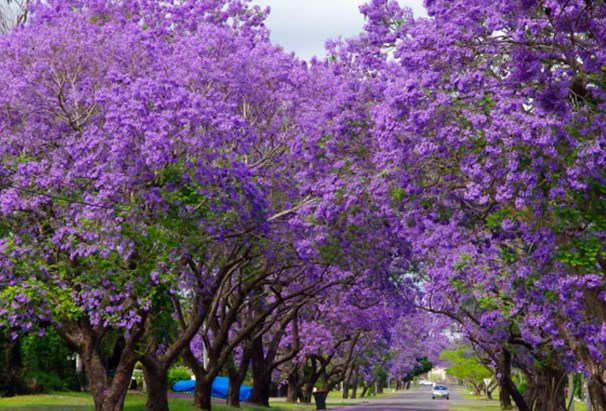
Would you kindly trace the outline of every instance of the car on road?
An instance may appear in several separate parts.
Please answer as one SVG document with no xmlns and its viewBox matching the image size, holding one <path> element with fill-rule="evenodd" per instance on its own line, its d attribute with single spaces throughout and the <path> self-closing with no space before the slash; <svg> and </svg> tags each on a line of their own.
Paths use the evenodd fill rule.
<svg viewBox="0 0 606 411">
<path fill-rule="evenodd" d="M 433 381 L 422 379 L 418 381 L 418 385 L 425 386 L 430 386 L 434 385 Z"/>
<path fill-rule="evenodd" d="M 433 399 L 440 398 L 445 398 L 449 401 L 449 390 L 447 386 L 443 385 L 435 385 L 433 388 L 432 393 L 432 397 Z"/>
</svg>

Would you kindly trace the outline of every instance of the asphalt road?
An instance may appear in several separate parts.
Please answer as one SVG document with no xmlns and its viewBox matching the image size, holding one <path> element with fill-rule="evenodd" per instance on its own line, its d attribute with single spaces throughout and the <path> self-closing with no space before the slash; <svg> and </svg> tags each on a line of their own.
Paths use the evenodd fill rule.
<svg viewBox="0 0 606 411">
<path fill-rule="evenodd" d="M 450 396 L 450 400 L 442 399 L 432 399 L 430 387 L 424 387 L 417 389 L 408 391 L 380 399 L 372 400 L 367 403 L 363 403 L 358 405 L 345 407 L 338 409 L 345 411 L 361 411 L 365 410 L 374 411 L 448 411 L 448 402 L 464 402 L 461 398 L 458 392 L 451 389 Z"/>
</svg>

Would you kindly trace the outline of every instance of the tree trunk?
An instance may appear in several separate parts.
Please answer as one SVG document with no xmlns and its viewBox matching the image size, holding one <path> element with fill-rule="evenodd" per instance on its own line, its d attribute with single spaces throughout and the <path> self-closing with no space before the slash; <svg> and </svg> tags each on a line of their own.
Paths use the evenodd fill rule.
<svg viewBox="0 0 606 411">
<path fill-rule="evenodd" d="M 395 390 L 398 391 L 402 390 L 402 380 L 400 378 L 396 378 Z"/>
<path fill-rule="evenodd" d="M 561 368 L 552 366 L 553 367 L 543 367 L 536 369 L 536 372 L 531 380 L 531 384 L 526 396 L 526 403 L 535 411 L 566 411 L 564 384 L 566 377 L 565 371 Z"/>
<path fill-rule="evenodd" d="M 306 404 L 312 403 L 311 402 L 311 401 L 313 390 L 315 384 L 312 382 L 306 382 L 303 387 L 303 397 L 302 402 Z"/>
<path fill-rule="evenodd" d="M 229 386 L 227 400 L 228 405 L 239 408 L 240 406 L 240 390 L 246 376 L 249 367 L 251 352 L 250 346 L 242 345 L 242 354 L 239 365 L 237 367 L 231 362 L 228 367 L 229 379 Z"/>
<path fill-rule="evenodd" d="M 209 411 L 211 410 L 211 398 L 212 380 L 214 379 L 204 378 L 198 379 L 198 376 L 196 374 L 196 380 L 194 396 L 194 407 Z"/>
<path fill-rule="evenodd" d="M 96 350 L 90 350 L 82 355 L 84 363 L 87 370 L 96 411 L 123 411 L 124 402 L 130 383 L 135 362 L 128 364 L 119 366 L 111 383 L 109 383 L 101 357 Z"/>
<path fill-rule="evenodd" d="M 384 393 L 384 389 L 385 381 L 383 378 L 380 378 L 377 383 L 377 393 L 375 394 L 382 394 Z"/>
<path fill-rule="evenodd" d="M 234 367 L 230 367 L 228 372 L 229 380 L 229 384 L 227 396 L 226 401 L 227 405 L 237 408 L 241 407 L 240 406 L 240 390 L 242 383 L 244 379 L 244 376 L 241 377 L 239 371 Z"/>
<path fill-rule="evenodd" d="M 515 386 L 511 378 L 512 359 L 511 354 L 507 349 L 502 349 L 497 366 L 499 372 L 498 375 L 498 381 L 500 388 L 500 392 L 499 396 L 501 408 L 506 410 L 512 408 L 512 397 L 520 411 L 530 411 L 529 407 L 525 403 L 524 399 Z"/>
<path fill-rule="evenodd" d="M 167 370 L 163 363 L 152 361 L 144 361 L 143 364 L 144 378 L 147 389 L 147 401 L 145 407 L 148 409 L 155 411 L 169 411 L 168 400 L 167 395 L 168 385 Z"/>
<path fill-rule="evenodd" d="M 361 398 L 365 397 L 365 396 L 367 393 L 369 388 L 372 383 L 372 382 L 369 384 L 364 383 L 362 393 L 360 395 Z"/>
<path fill-rule="evenodd" d="M 575 407 L 574 400 L 574 376 L 573 372 L 568 374 L 567 393 L 567 411 L 574 411 Z"/>
<path fill-rule="evenodd" d="M 591 401 L 592 406 L 594 411 L 606 411 L 606 387 L 603 375 L 597 373 L 593 373 L 588 379 L 587 384 L 589 394 Z"/>
<path fill-rule="evenodd" d="M 346 380 L 342 382 L 343 386 L 342 395 L 342 399 L 348 399 L 349 397 L 349 381 Z"/>
<path fill-rule="evenodd" d="M 251 403 L 265 407 L 269 407 L 269 402 L 271 383 L 271 373 L 268 362 L 266 360 L 264 354 L 264 350 L 261 338 L 259 338 L 252 342 L 251 353 L 253 383 L 253 391 L 250 401 Z"/>
<path fill-rule="evenodd" d="M 498 382 L 494 382 L 494 385 L 491 381 L 491 384 L 486 388 L 486 392 L 488 399 L 493 400 L 493 399 L 492 395 L 494 391 L 498 386 Z"/>
<path fill-rule="evenodd" d="M 301 395 L 301 386 L 302 388 L 301 380 L 299 372 L 299 365 L 292 365 L 287 377 L 288 384 L 287 391 L 287 402 L 292 403 L 297 403 Z"/>
</svg>

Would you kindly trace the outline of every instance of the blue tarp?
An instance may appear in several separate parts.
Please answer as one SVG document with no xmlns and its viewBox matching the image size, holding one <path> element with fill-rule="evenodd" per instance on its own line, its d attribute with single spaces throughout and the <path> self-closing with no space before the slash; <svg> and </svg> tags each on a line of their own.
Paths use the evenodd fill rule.
<svg viewBox="0 0 606 411">
<path fill-rule="evenodd" d="M 229 378 L 220 376 L 215 378 L 212 385 L 211 394 L 212 397 L 225 399 L 227 396 L 229 384 Z M 173 386 L 173 390 L 177 392 L 184 392 L 193 393 L 195 389 L 195 380 L 184 380 L 176 382 Z M 252 392 L 252 388 L 243 384 L 240 389 L 240 401 L 247 401 L 250 399 Z"/>
</svg>

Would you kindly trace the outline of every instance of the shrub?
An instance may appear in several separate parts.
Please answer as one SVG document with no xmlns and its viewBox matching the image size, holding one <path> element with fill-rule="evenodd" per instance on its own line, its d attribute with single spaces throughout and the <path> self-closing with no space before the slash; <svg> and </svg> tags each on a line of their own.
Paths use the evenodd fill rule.
<svg viewBox="0 0 606 411">
<path fill-rule="evenodd" d="M 47 393 L 53 391 L 66 391 L 67 389 L 66 383 L 62 380 L 56 372 L 48 372 L 36 370 L 37 371 L 31 371 L 26 374 L 23 379 L 28 391 L 33 394 Z"/>
<path fill-rule="evenodd" d="M 192 372 L 189 368 L 183 367 L 173 367 L 168 372 L 168 383 L 170 389 L 178 381 L 191 379 Z"/>
</svg>

